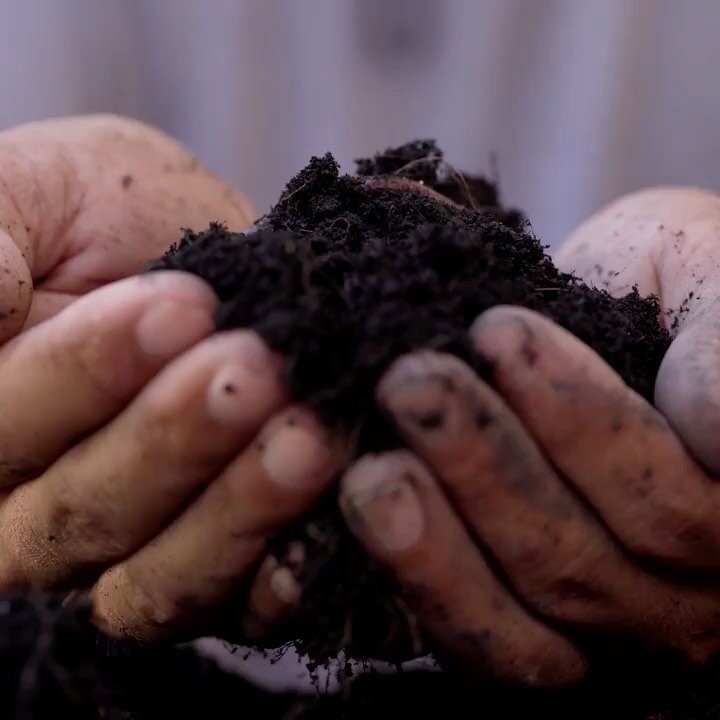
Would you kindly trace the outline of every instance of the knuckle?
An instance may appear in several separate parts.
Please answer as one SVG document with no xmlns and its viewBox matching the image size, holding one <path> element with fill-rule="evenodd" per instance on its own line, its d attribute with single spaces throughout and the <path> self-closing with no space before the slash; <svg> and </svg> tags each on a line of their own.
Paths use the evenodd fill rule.
<svg viewBox="0 0 720 720">
<path fill-rule="evenodd" d="M 689 507 L 683 502 L 668 501 L 660 507 L 654 507 L 644 518 L 633 517 L 625 526 L 634 528 L 623 540 L 629 551 L 637 557 L 650 560 L 657 560 L 672 564 L 691 561 L 698 565 L 717 566 L 717 552 L 720 545 L 716 523 L 712 522 L 708 506 Z"/>
<path fill-rule="evenodd" d="M 216 464 L 222 454 L 223 444 L 223 433 L 214 433 L 215 425 L 207 422 L 207 416 L 202 409 L 202 403 L 183 402 L 183 392 L 181 388 L 175 395 L 157 393 L 149 394 L 143 399 L 134 420 L 133 438 L 138 448 L 143 448 L 142 453 L 149 452 L 153 455 L 165 458 L 174 466 L 188 468 L 203 468 Z"/>
<path fill-rule="evenodd" d="M 135 421 L 136 436 L 135 440 L 140 442 L 140 446 L 163 448 L 176 443 L 177 428 L 179 424 L 188 423 L 190 408 L 181 408 L 177 396 L 172 397 L 167 393 L 151 393 L 145 395 L 138 406 Z M 179 446 L 172 450 L 181 450 Z"/>
<path fill-rule="evenodd" d="M 583 622 L 591 619 L 597 609 L 602 603 L 606 597 L 605 593 L 597 587 L 595 583 L 587 579 L 567 577 L 569 578 L 556 579 L 543 588 L 537 588 L 531 595 L 529 602 L 544 616 L 556 621 L 575 622 Z"/>
<path fill-rule="evenodd" d="M 105 319 L 100 312 L 85 313 L 81 330 L 77 327 L 68 328 L 57 326 L 59 332 L 55 333 L 43 343 L 43 354 L 50 366 L 70 376 L 79 378 L 100 397 L 122 397 L 122 383 L 118 383 L 118 376 L 123 374 L 123 367 L 129 351 L 127 342 L 121 345 L 117 341 L 117 334 L 110 332 L 104 327 Z"/>
<path fill-rule="evenodd" d="M 557 621 L 580 622 L 588 620 L 596 613 L 598 608 L 608 606 L 608 594 L 604 582 L 600 579 L 601 573 L 593 569 L 599 567 L 599 563 L 594 559 L 577 552 L 573 555 L 564 555 L 562 560 L 548 560 L 548 553 L 528 548 L 519 566 L 517 577 L 522 578 L 521 592 L 528 603 L 544 616 Z"/>
</svg>

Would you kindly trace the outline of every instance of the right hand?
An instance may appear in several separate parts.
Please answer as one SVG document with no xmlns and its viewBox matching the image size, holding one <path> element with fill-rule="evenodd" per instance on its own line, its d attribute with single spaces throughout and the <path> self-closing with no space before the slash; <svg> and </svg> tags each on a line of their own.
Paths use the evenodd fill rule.
<svg viewBox="0 0 720 720">
<path fill-rule="evenodd" d="M 289 406 L 280 377 L 279 362 L 253 333 L 242 331 L 214 334 L 212 317 L 217 301 L 211 289 L 196 277 L 172 272 L 130 277 L 177 239 L 180 227 L 203 228 L 212 220 L 224 220 L 234 227 L 246 227 L 252 218 L 246 201 L 198 165 L 185 151 L 160 133 L 130 121 L 113 118 L 81 118 L 28 125 L 0 135 L 0 339 L 9 340 L 0 350 L 0 591 L 21 588 L 91 588 L 96 620 L 109 634 L 146 639 L 201 627 L 208 608 L 223 603 L 263 557 L 265 536 L 309 506 L 341 467 L 342 450 L 305 409 Z M 278 583 L 268 558 L 260 567 L 248 607 L 233 620 L 259 631 L 294 601 L 292 580 Z"/>
<path fill-rule="evenodd" d="M 700 663 L 720 651 L 720 594 L 716 580 L 719 572 L 720 458 L 720 196 L 695 189 L 653 189 L 622 198 L 577 229 L 560 256 L 560 266 L 621 296 L 637 283 L 641 294 L 655 293 L 674 340 L 661 365 L 656 384 L 655 408 L 635 393 L 595 352 L 546 318 L 524 308 L 494 307 L 482 314 L 471 333 L 476 349 L 490 362 L 492 386 L 452 356 L 422 350 L 396 361 L 378 385 L 377 399 L 411 449 L 362 458 L 343 478 L 341 502 L 350 526 L 366 549 L 396 577 L 412 610 L 444 656 L 466 673 L 489 673 L 523 684 L 558 685 L 578 681 L 588 668 L 584 639 L 600 638 L 614 661 L 629 656 L 624 640 Z"/>
</svg>

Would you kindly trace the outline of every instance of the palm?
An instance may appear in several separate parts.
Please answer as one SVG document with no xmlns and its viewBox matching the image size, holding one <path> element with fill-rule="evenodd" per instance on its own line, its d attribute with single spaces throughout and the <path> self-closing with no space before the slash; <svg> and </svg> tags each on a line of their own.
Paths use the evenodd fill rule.
<svg viewBox="0 0 720 720">
<path fill-rule="evenodd" d="M 656 403 L 699 459 L 713 472 L 720 472 L 720 455 L 716 440 L 720 431 L 720 353 L 717 342 L 720 315 L 716 309 L 720 291 L 720 196 L 708 191 L 690 188 L 659 188 L 628 196 L 609 206 L 578 229 L 569 239 L 557 257 L 558 264 L 565 270 L 573 271 L 589 283 L 605 288 L 613 294 L 623 294 L 636 285 L 641 293 L 658 295 L 663 313 L 660 319 L 676 337 L 661 367 L 656 386 Z"/>
<path fill-rule="evenodd" d="M 77 297 L 106 283 L 131 275 L 176 240 L 181 227 L 203 228 L 211 220 L 224 221 L 235 227 L 244 227 L 252 220 L 252 211 L 244 199 L 211 175 L 174 141 L 140 124 L 109 117 L 90 117 L 23 126 L 0 135 L 0 226 L 8 229 L 9 236 L 0 233 L 6 273 L 16 281 L 3 283 L 0 301 L 12 311 L 0 326 L 0 334 L 6 337 L 17 331 L 28 312 L 27 325 L 32 325 L 52 315 Z"/>
</svg>

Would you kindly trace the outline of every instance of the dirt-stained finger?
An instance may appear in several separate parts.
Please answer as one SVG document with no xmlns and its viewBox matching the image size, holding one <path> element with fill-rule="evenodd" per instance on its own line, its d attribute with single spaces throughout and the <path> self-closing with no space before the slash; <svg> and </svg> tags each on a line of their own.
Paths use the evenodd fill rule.
<svg viewBox="0 0 720 720">
<path fill-rule="evenodd" d="M 114 568 L 101 578 L 95 590 L 96 620 L 110 634 L 148 639 L 174 632 L 232 594 L 265 551 L 266 541 L 281 525 L 297 517 L 317 499 L 347 460 L 347 447 L 343 437 L 325 430 L 310 412 L 298 407 L 290 407 L 271 419 L 253 442 L 232 461 L 176 521 L 124 563 Z M 293 586 L 282 572 L 275 580 L 274 595 L 280 587 L 285 601 L 292 604 Z"/>
<path fill-rule="evenodd" d="M 368 456 L 357 463 L 343 478 L 341 505 L 351 527 L 372 555 L 391 570 L 405 591 L 408 603 L 439 644 L 453 656 L 466 673 L 483 676 L 488 675 L 526 685 L 555 686 L 573 683 L 584 675 L 587 667 L 583 656 L 569 641 L 528 614 L 499 582 L 427 470 L 407 452 L 400 451 L 379 456 Z"/>
</svg>

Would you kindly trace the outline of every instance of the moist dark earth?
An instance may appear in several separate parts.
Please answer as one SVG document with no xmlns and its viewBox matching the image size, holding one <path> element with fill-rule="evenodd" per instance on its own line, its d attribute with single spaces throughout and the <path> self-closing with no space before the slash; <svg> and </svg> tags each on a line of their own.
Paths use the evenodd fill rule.
<svg viewBox="0 0 720 720">
<path fill-rule="evenodd" d="M 357 175 L 342 175 L 332 155 L 316 158 L 290 181 L 273 209 L 259 221 L 251 234 L 236 234 L 216 224 L 200 234 L 190 233 L 151 269 L 179 269 L 199 275 L 214 288 L 222 302 L 216 316 L 217 328 L 251 327 L 287 359 L 286 380 L 293 398 L 314 408 L 326 422 L 341 425 L 356 442 L 356 454 L 400 445 L 394 430 L 375 406 L 374 389 L 383 371 L 397 357 L 418 347 L 456 354 L 487 378 L 488 364 L 473 351 L 467 330 L 481 311 L 498 304 L 518 304 L 544 313 L 594 348 L 638 392 L 651 399 L 655 375 L 670 339 L 658 322 L 659 304 L 634 292 L 618 300 L 603 291 L 590 288 L 555 267 L 539 241 L 528 232 L 521 212 L 502 207 L 496 187 L 482 178 L 465 176 L 445 163 L 434 142 L 418 141 L 358 162 Z M 313 660 L 321 662 L 345 646 L 354 656 L 400 661 L 425 649 L 414 622 L 380 570 L 370 562 L 344 527 L 334 490 L 307 515 L 274 540 L 273 549 L 282 563 L 289 543 L 303 543 L 306 559 L 300 578 L 304 589 L 302 610 L 265 642 L 273 645 L 294 640 Z"/>
<path fill-rule="evenodd" d="M 209 281 L 222 301 L 215 319 L 218 329 L 252 327 L 286 359 L 285 379 L 292 396 L 356 439 L 355 454 L 403 444 L 374 402 L 374 388 L 383 371 L 401 354 L 422 347 L 458 355 L 489 381 L 489 364 L 474 352 L 466 332 L 479 313 L 497 304 L 519 304 L 545 314 L 595 349 L 635 390 L 651 401 L 655 375 L 671 338 L 658 324 L 659 304 L 634 292 L 617 299 L 557 270 L 518 209 L 504 207 L 493 182 L 461 173 L 446 163 L 434 141 L 419 141 L 358 161 L 356 175 L 342 175 L 332 155 L 315 158 L 290 181 L 274 207 L 248 233 L 236 233 L 216 223 L 201 233 L 188 232 L 147 270 L 182 269 Z M 613 655 L 612 692 L 608 692 L 600 670 L 583 687 L 554 696 L 503 688 L 492 682 L 479 687 L 450 674 L 345 677 L 347 688 L 340 696 L 308 699 L 265 693 L 223 672 L 185 648 L 137 646 L 104 639 L 88 620 L 87 607 L 52 595 L 0 597 L 0 717 L 36 719 L 54 717 L 130 719 L 228 717 L 236 707 L 245 717 L 296 718 L 434 717 L 468 704 L 485 719 L 534 716 L 686 719 L 720 717 L 719 671 L 713 662 L 698 673 L 628 651 L 624 670 Z M 303 543 L 306 560 L 298 575 L 305 591 L 301 611 L 264 643 L 267 648 L 293 642 L 317 664 L 345 648 L 351 655 L 400 661 L 430 650 L 391 581 L 367 558 L 344 528 L 333 489 L 304 517 L 273 539 L 270 548 L 282 563 L 290 542 Z"/>
</svg>

